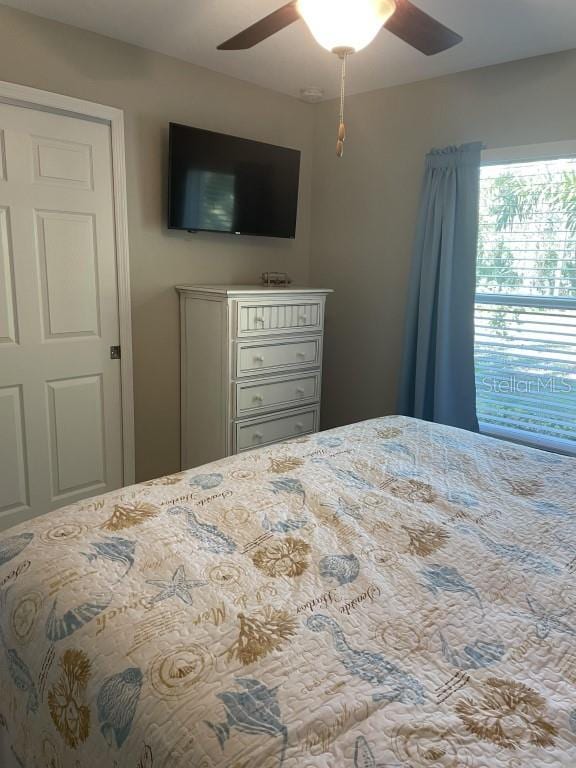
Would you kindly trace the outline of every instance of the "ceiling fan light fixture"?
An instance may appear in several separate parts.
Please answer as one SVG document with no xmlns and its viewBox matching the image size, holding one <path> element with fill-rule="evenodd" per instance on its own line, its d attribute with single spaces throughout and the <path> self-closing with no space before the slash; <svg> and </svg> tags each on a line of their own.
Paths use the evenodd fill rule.
<svg viewBox="0 0 576 768">
<path fill-rule="evenodd" d="M 334 52 L 345 50 L 352 52 L 360 51 L 372 42 L 382 27 L 396 10 L 396 0 L 298 0 L 298 11 L 308 26 L 312 34 L 320 45 L 329 51 Z"/>
</svg>

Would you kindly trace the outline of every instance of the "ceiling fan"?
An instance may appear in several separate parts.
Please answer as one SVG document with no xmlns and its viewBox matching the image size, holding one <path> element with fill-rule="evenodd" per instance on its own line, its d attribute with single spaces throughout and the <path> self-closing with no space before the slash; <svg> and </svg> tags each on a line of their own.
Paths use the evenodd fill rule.
<svg viewBox="0 0 576 768">
<path fill-rule="evenodd" d="M 303 19 L 319 44 L 339 57 L 342 61 L 340 107 L 340 121 L 336 154 L 341 158 L 346 134 L 344 119 L 344 98 L 347 57 L 369 45 L 383 27 L 425 55 L 434 55 L 449 49 L 463 41 L 461 36 L 421 10 L 409 0 L 293 0 L 218 46 L 219 50 L 235 51 L 249 49 L 299 20 Z"/>
</svg>

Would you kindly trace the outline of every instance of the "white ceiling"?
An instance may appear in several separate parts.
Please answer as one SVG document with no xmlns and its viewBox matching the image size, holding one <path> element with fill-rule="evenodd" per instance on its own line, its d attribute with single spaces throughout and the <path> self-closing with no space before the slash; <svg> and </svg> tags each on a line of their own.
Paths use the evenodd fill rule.
<svg viewBox="0 0 576 768">
<path fill-rule="evenodd" d="M 283 4 L 286 0 L 123 0 L 3 0 L 4 4 L 160 52 L 275 90 L 297 96 L 301 88 L 316 86 L 324 89 L 327 98 L 336 96 L 338 91 L 337 63 L 335 58 L 316 44 L 303 22 L 299 22 L 251 50 L 242 52 L 220 52 L 215 49 L 218 44 Z M 576 0 L 415 0 L 420 7 L 462 35 L 465 42 L 449 51 L 428 59 L 384 30 L 369 47 L 355 56 L 350 62 L 348 88 L 351 94 L 576 47 Z"/>
</svg>

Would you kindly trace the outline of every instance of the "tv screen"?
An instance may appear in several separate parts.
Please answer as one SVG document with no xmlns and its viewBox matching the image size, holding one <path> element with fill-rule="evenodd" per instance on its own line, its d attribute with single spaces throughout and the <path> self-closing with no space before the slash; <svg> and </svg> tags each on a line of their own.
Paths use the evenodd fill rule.
<svg viewBox="0 0 576 768">
<path fill-rule="evenodd" d="M 172 229 L 217 232 L 287 238 L 295 238 L 297 211 L 300 158 L 299 151 L 176 124 L 170 124 L 168 226 Z"/>
</svg>

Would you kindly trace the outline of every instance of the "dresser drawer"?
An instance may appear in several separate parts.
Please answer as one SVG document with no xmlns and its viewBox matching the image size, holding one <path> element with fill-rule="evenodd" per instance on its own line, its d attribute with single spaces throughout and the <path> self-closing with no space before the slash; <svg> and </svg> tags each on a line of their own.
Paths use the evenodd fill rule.
<svg viewBox="0 0 576 768">
<path fill-rule="evenodd" d="M 270 416 L 236 423 L 235 428 L 235 452 L 239 452 L 278 442 L 317 431 L 319 411 L 318 406 L 311 408 L 288 411 L 281 415 Z"/>
<path fill-rule="evenodd" d="M 321 331 L 323 326 L 324 302 L 322 298 L 296 299 L 284 301 L 277 300 L 273 302 L 264 300 L 246 301 L 237 301 L 237 334 L 238 338 L 263 335 L 278 334 L 297 331 L 310 333 Z"/>
<path fill-rule="evenodd" d="M 306 367 L 320 367 L 322 354 L 322 336 L 315 336 L 307 338 L 299 338 L 279 339 L 273 342 L 269 341 L 252 342 L 246 341 L 240 341 L 236 343 L 236 377 L 252 376 L 265 373 L 270 374 Z"/>
<path fill-rule="evenodd" d="M 280 378 L 271 378 L 253 381 L 236 382 L 235 387 L 235 401 L 236 415 L 240 417 L 282 408 L 294 407 L 319 401 L 320 397 L 320 373 L 312 373 Z"/>
</svg>

